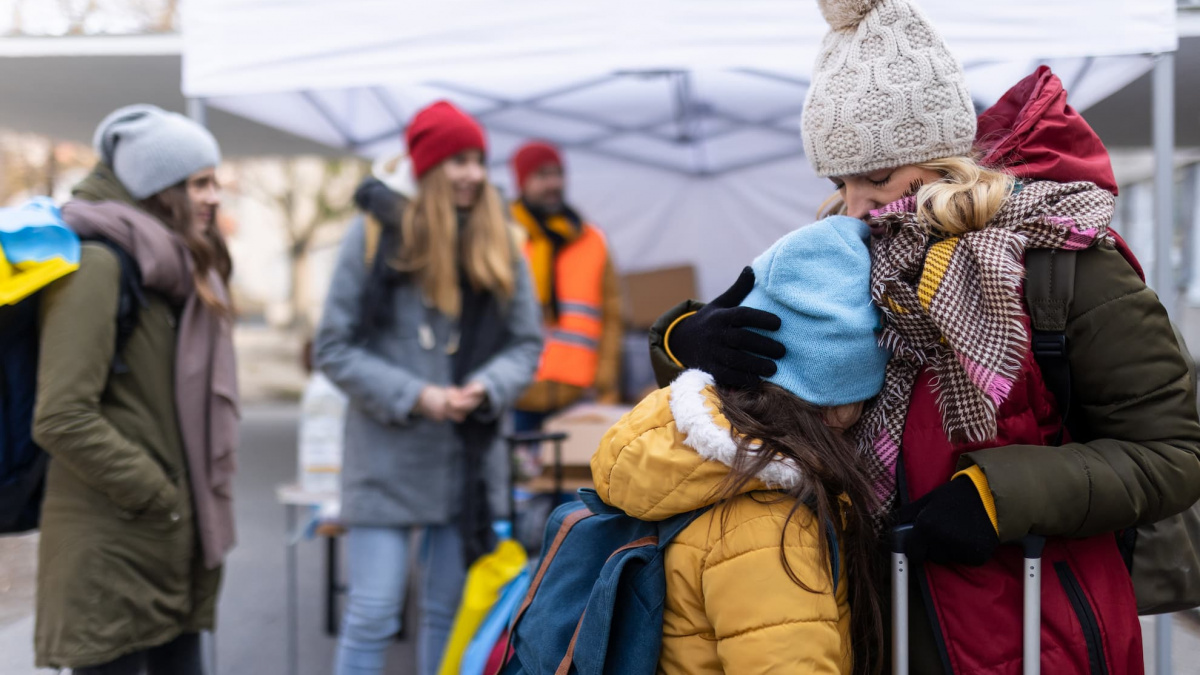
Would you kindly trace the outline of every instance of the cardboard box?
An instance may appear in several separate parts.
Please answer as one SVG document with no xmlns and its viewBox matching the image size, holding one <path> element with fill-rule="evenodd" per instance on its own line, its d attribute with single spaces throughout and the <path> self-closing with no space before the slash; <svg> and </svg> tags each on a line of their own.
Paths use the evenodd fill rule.
<svg viewBox="0 0 1200 675">
<path fill-rule="evenodd" d="M 624 289 L 627 324 L 629 328 L 636 330 L 648 330 L 661 315 L 682 301 L 695 298 L 697 293 L 696 274 L 695 268 L 689 265 L 652 270 L 628 274 L 623 277 L 622 284 Z"/>
<path fill-rule="evenodd" d="M 564 474 L 578 477 L 584 475 L 590 478 L 590 461 L 607 431 L 633 408 L 629 406 L 585 403 L 570 408 L 547 420 L 543 427 L 546 432 L 564 432 L 570 435 L 563 443 L 562 454 Z M 552 476 L 554 462 L 554 443 L 542 443 L 540 449 L 543 475 Z"/>
</svg>

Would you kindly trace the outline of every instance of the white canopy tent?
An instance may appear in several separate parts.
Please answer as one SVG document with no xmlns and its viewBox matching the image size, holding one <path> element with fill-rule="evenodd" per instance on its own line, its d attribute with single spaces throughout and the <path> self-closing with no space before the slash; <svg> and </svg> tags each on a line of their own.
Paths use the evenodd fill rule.
<svg viewBox="0 0 1200 675">
<path fill-rule="evenodd" d="M 830 190 L 828 182 L 815 178 L 804 159 L 798 124 L 811 66 L 826 26 L 814 2 L 805 0 L 617 0 L 553 3 L 543 0 L 443 0 L 437 3 L 401 3 L 388 0 L 312 0 L 300 4 L 267 0 L 210 0 L 184 4 L 184 93 L 194 100 L 312 140 L 367 156 L 398 152 L 403 128 L 415 110 L 438 98 L 449 98 L 475 114 L 489 130 L 495 181 L 512 194 L 504 163 L 519 143 L 532 136 L 557 142 L 567 150 L 570 200 L 609 234 L 619 267 L 627 271 L 687 263 L 697 266 L 701 296 L 711 297 L 730 282 L 738 269 L 782 234 L 809 221 Z M 978 106 L 987 106 L 1039 63 L 1048 63 L 1065 79 L 1075 106 L 1084 109 L 1151 69 L 1149 55 L 1176 49 L 1174 0 L 1011 0 L 1005 3 L 965 3 L 954 0 L 923 0 L 922 5 L 964 65 Z"/>
</svg>

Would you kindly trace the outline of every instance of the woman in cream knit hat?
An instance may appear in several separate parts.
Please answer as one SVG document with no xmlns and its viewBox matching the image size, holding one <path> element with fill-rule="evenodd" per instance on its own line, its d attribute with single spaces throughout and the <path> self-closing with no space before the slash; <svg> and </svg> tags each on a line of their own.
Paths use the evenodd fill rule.
<svg viewBox="0 0 1200 675">
<path fill-rule="evenodd" d="M 830 178 L 837 191 L 823 210 L 861 218 L 871 226 L 871 295 L 885 317 L 880 341 L 893 352 L 882 391 L 853 430 L 863 461 L 874 472 L 880 524 L 913 523 L 908 551 L 914 563 L 911 661 L 914 673 L 1019 673 L 1021 661 L 1022 553 L 1014 544 L 1030 533 L 1048 537 L 1043 563 L 1042 669 L 1054 673 L 1142 673 L 1143 665 L 1136 599 L 1127 566 L 1129 538 L 1113 534 L 1177 514 L 1200 498 L 1200 424 L 1187 362 L 1163 309 L 1119 237 L 1109 230 L 1116 190 L 1108 155 L 1096 135 L 1068 105 L 1060 81 L 1042 67 L 977 119 L 960 64 L 913 0 L 817 0 L 831 30 L 822 43 L 802 123 L 806 152 L 817 174 Z M 720 303 L 683 305 L 664 316 L 652 337 L 660 380 L 667 381 L 683 367 L 705 369 L 723 383 L 746 386 L 774 374 L 785 347 L 743 327 L 778 329 L 779 317 L 737 305 L 754 282 L 750 269 Z M 1074 294 L 1057 307 L 1065 341 L 1066 393 L 1061 401 L 1052 393 L 1031 350 L 1033 331 L 1024 293 L 1026 252 L 1037 249 L 1074 252 Z"/>
</svg>

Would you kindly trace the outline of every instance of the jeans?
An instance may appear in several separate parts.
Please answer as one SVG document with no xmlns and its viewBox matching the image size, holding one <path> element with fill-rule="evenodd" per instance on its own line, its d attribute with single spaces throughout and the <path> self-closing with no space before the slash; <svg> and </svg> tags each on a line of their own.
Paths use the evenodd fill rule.
<svg viewBox="0 0 1200 675">
<path fill-rule="evenodd" d="M 543 413 L 514 410 L 513 413 L 514 433 L 536 432 L 541 431 L 545 421 L 550 415 L 550 413 Z"/>
<path fill-rule="evenodd" d="M 76 668 L 72 672 L 77 675 L 202 675 L 203 669 L 199 633 L 184 633 L 174 640 L 163 645 L 123 656 L 107 664 L 83 668 Z"/>
<path fill-rule="evenodd" d="M 400 627 L 408 576 L 409 545 L 412 528 L 360 527 L 350 529 L 346 537 L 349 592 L 335 666 L 335 675 L 380 675 L 384 670 L 387 648 Z M 461 538 L 454 525 L 424 527 L 419 565 L 420 579 L 419 628 L 417 638 L 417 675 L 436 675 L 460 600 L 465 577 Z"/>
</svg>

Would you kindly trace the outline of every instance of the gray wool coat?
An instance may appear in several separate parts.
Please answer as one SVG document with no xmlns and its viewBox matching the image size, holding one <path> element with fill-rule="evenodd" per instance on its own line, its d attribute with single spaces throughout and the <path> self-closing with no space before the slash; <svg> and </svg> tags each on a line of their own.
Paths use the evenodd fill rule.
<svg viewBox="0 0 1200 675">
<path fill-rule="evenodd" d="M 414 283 L 403 283 L 394 291 L 394 319 L 390 327 L 376 332 L 364 344 L 355 343 L 354 334 L 359 321 L 361 293 L 369 275 L 362 217 L 351 224 L 343 243 L 314 345 L 316 365 L 348 395 L 342 476 L 342 521 L 349 526 L 392 527 L 451 523 L 460 510 L 464 452 L 451 422 L 434 422 L 414 413 L 418 398 L 425 385 L 452 385 L 452 358 L 447 352 L 454 328 L 453 322 L 424 303 L 421 291 Z M 499 416 L 505 413 L 533 379 L 542 349 L 541 316 L 524 256 L 515 255 L 516 290 L 504 313 L 511 337 L 507 345 L 468 378 L 485 384 L 489 401 L 488 414 Z M 486 455 L 484 468 L 493 515 L 507 514 L 510 465 L 502 438 L 497 436 Z"/>
</svg>

